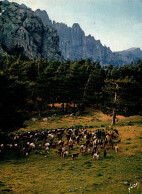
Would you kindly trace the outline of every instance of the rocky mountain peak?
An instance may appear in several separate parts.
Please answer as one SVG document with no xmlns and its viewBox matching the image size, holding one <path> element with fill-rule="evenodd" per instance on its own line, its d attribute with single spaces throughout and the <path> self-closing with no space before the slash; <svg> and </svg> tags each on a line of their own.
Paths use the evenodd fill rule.
<svg viewBox="0 0 142 194">
<path fill-rule="evenodd" d="M 52 21 L 50 20 L 48 15 L 46 11 L 45 10 L 41 11 L 42 10 L 38 9 L 34 12 L 39 16 L 40 14 L 40 17 L 44 23 L 45 24 L 52 25 Z"/>
<path fill-rule="evenodd" d="M 22 3 L 20 6 L 23 8 L 28 9 L 32 11 L 32 9 L 28 7 L 24 4 Z"/>
<path fill-rule="evenodd" d="M 5 11 L 1 12 L 0 19 L 0 55 L 9 54 L 15 52 L 15 51 L 20 53 L 32 59 L 36 59 L 40 57 L 42 58 L 55 59 L 60 59 L 61 57 L 59 46 L 59 38 L 57 33 L 55 29 L 44 24 L 40 18 L 34 12 L 22 5 L 22 6 L 18 4 L 13 2 L 14 3 L 5 2 L 5 1 L 0 3 L 0 9 Z"/>
<path fill-rule="evenodd" d="M 79 24 L 78 23 L 74 23 L 72 26 L 72 29 L 75 30 L 82 30 Z"/>
</svg>

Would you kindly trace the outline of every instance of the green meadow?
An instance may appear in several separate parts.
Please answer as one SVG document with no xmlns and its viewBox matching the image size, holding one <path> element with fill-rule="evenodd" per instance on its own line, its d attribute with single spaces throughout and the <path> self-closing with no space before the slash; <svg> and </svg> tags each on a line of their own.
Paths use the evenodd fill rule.
<svg viewBox="0 0 142 194">
<path fill-rule="evenodd" d="M 8 153 L 0 163 L 0 193 L 46 193 L 50 194 L 62 193 L 60 194 L 67 193 L 104 193 L 108 194 L 113 193 L 132 193 L 137 194 L 142 193 L 142 116 L 137 116 L 127 117 L 117 116 L 118 120 L 115 127 L 119 132 L 119 137 L 121 138 L 121 142 L 119 145 L 119 150 L 117 153 L 108 147 L 106 159 L 103 155 L 103 151 L 100 150 L 100 156 L 99 160 L 92 159 L 91 154 L 82 154 L 80 153 L 78 158 L 74 160 L 71 158 L 71 154 L 79 152 L 80 147 L 77 144 L 74 149 L 69 152 L 69 156 L 64 158 L 57 154 L 57 149 L 51 149 L 48 153 L 43 150 L 36 155 L 34 150 L 30 153 L 28 157 L 18 157 L 13 153 Z M 46 123 L 41 120 L 35 121 L 30 120 L 25 122 L 26 127 L 19 130 L 18 133 L 25 133 L 26 131 L 63 128 L 72 127 L 84 128 L 91 131 L 95 131 L 97 129 L 105 129 L 109 130 L 111 122 L 111 117 L 105 115 L 99 111 L 96 111 L 88 109 L 82 116 L 74 116 L 57 114 L 52 117 L 53 113 L 48 115 L 48 119 Z"/>
</svg>

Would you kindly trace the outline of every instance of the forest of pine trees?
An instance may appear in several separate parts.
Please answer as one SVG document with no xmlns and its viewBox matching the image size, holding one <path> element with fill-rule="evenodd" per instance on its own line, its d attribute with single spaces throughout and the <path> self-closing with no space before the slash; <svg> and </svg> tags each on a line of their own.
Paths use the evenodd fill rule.
<svg viewBox="0 0 142 194">
<path fill-rule="evenodd" d="M 24 57 L 8 56 L 0 57 L 0 111 L 0 131 L 9 131 L 17 129 L 22 126 L 29 113 L 33 111 L 37 111 L 37 114 L 42 115 L 42 111 L 47 110 L 51 103 L 53 108 L 55 103 L 62 103 L 63 112 L 68 112 L 69 105 L 72 104 L 72 111 L 74 112 L 78 111 L 83 112 L 87 106 L 100 108 L 104 113 L 113 115 L 113 124 L 115 124 L 115 119 L 117 114 L 127 116 L 139 114 L 142 114 L 142 61 L 140 60 L 135 64 L 120 66 L 122 67 L 110 65 L 103 67 L 100 66 L 99 62 L 91 62 L 89 59 L 85 60 L 60 62 L 58 61 L 49 61 L 44 59 L 30 60 Z"/>
</svg>

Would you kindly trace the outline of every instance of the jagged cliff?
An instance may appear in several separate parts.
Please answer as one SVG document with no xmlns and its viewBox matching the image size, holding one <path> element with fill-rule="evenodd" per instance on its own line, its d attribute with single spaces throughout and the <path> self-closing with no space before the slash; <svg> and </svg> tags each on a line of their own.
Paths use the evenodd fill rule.
<svg viewBox="0 0 142 194">
<path fill-rule="evenodd" d="M 71 28 L 66 25 L 62 23 L 57 23 L 53 22 L 53 27 L 58 31 L 60 39 L 60 47 L 63 55 L 65 59 L 74 60 L 82 58 L 83 59 L 89 58 L 94 61 L 97 60 L 102 61 L 100 62 L 105 62 L 105 57 L 112 54 L 111 50 L 109 48 L 102 46 L 102 45 L 99 40 L 95 40 L 91 35 L 87 36 L 85 36 L 85 33 L 77 23 L 73 24 L 72 28 Z"/>
<path fill-rule="evenodd" d="M 45 23 L 53 27 L 58 31 L 59 37 L 59 45 L 64 59 L 69 60 L 84 59 L 89 58 L 93 61 L 100 61 L 100 65 L 105 65 L 109 64 L 118 65 L 116 64 L 122 65 L 132 63 L 130 62 L 135 61 L 139 58 L 136 55 L 132 57 L 125 55 L 120 54 L 122 53 L 112 52 L 109 47 L 103 46 L 100 41 L 101 40 L 97 40 L 92 36 L 91 35 L 87 36 L 86 37 L 84 32 L 79 25 L 80 24 L 75 23 L 72 27 L 68 27 L 66 24 L 62 23 L 57 23 L 54 21 L 52 22 L 49 18 L 48 13 L 47 15 L 46 11 L 42 11 L 38 9 L 36 13 L 44 22 Z"/>
<path fill-rule="evenodd" d="M 84 32 L 79 25 L 80 24 L 75 23 L 72 27 L 68 27 L 66 24 L 53 22 L 50 19 L 46 11 L 42 11 L 39 9 L 34 12 L 29 8 L 27 8 L 24 4 L 20 5 L 16 3 L 10 3 L 7 1 L 0 1 L 0 55 L 9 54 L 13 53 L 15 51 L 21 53 L 26 56 L 33 59 L 42 58 L 55 59 L 62 60 L 61 53 L 65 60 L 74 60 L 90 58 L 93 61 L 100 61 L 100 64 L 103 65 L 111 64 L 115 65 L 119 64 L 120 65 L 128 64 L 135 61 L 139 58 L 142 58 L 141 49 L 133 49 L 136 51 L 130 52 L 112 52 L 109 47 L 103 46 L 100 41 L 101 40 L 96 40 L 92 35 L 86 36 Z"/>
<path fill-rule="evenodd" d="M 39 58 L 39 57 L 43 58 L 54 59 L 61 59 L 61 55 L 59 47 L 59 38 L 56 30 L 54 29 L 50 26 L 45 25 L 39 17 L 30 9 L 23 5 L 21 5 L 21 6 L 16 3 L 10 3 L 6 1 L 0 1 L 0 55 L 9 54 L 14 52 L 15 51 L 20 53 L 30 58 L 35 59 Z"/>
</svg>

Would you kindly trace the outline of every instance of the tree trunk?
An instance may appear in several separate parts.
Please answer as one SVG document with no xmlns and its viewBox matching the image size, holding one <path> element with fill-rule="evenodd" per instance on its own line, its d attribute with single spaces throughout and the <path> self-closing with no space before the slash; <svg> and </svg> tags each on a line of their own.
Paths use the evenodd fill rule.
<svg viewBox="0 0 142 194">
<path fill-rule="evenodd" d="M 115 125 L 116 117 L 115 108 L 113 108 L 113 116 L 112 121 L 112 125 Z"/>
<path fill-rule="evenodd" d="M 65 111 L 67 114 L 68 110 L 68 103 L 66 103 L 66 111 Z"/>
<path fill-rule="evenodd" d="M 64 112 L 64 103 L 61 104 L 62 112 Z"/>
<path fill-rule="evenodd" d="M 41 112 L 39 108 L 38 113 L 38 117 L 41 117 Z"/>
<path fill-rule="evenodd" d="M 114 106 L 113 108 L 113 112 L 112 125 L 115 125 L 116 117 L 115 107 Z M 114 105 L 115 106 L 116 106 L 117 97 L 117 93 L 115 92 Z"/>
<path fill-rule="evenodd" d="M 97 96 L 97 108 L 99 105 L 99 93 Z"/>
</svg>

